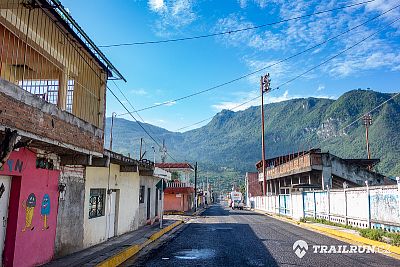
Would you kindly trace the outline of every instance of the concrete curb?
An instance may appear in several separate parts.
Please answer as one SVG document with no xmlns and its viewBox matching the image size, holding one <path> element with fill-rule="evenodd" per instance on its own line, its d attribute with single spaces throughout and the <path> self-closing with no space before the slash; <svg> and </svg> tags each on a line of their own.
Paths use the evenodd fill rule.
<svg viewBox="0 0 400 267">
<path fill-rule="evenodd" d="M 112 267 L 117 266 L 121 264 L 136 254 L 142 249 L 162 236 L 176 227 L 183 223 L 183 221 L 178 221 L 164 228 L 150 236 L 148 240 L 141 244 L 132 245 L 121 251 L 115 255 L 110 257 L 102 262 L 96 265 L 98 267 Z"/>
<path fill-rule="evenodd" d="M 355 245 L 367 245 L 374 246 L 390 253 L 381 253 L 387 256 L 400 260 L 400 247 L 395 246 L 382 242 L 369 239 L 364 237 L 349 233 L 340 231 L 333 229 L 317 225 L 310 224 L 297 221 L 287 218 L 273 214 L 258 210 L 254 210 L 254 212 L 269 216 L 274 218 L 294 225 L 305 229 L 320 233 L 339 240 Z"/>
<path fill-rule="evenodd" d="M 206 209 L 207 208 L 203 208 L 201 209 L 200 209 L 195 212 L 194 212 L 192 216 L 197 216 L 204 212 Z"/>
</svg>

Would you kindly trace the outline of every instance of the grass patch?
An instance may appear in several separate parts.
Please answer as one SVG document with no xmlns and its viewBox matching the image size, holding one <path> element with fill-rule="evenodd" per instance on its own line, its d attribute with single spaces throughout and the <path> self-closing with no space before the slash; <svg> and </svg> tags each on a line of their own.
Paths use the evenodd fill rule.
<svg viewBox="0 0 400 267">
<path fill-rule="evenodd" d="M 303 222 L 311 222 L 318 223 L 335 226 L 349 229 L 356 230 L 360 233 L 361 236 L 369 239 L 384 242 L 388 241 L 383 237 L 386 237 L 391 240 L 388 243 L 392 244 L 390 245 L 400 246 L 400 233 L 398 233 L 388 232 L 381 229 L 364 229 L 342 224 L 329 221 L 325 219 L 319 218 L 307 217 L 305 218 L 301 218 L 300 221 Z"/>
<path fill-rule="evenodd" d="M 319 218 L 307 217 L 305 218 L 301 218 L 305 220 L 302 222 L 311 222 L 324 224 L 334 226 L 350 229 L 356 230 L 360 229 L 349 225 L 339 224 L 341 223 L 332 222 L 322 218 Z"/>
</svg>

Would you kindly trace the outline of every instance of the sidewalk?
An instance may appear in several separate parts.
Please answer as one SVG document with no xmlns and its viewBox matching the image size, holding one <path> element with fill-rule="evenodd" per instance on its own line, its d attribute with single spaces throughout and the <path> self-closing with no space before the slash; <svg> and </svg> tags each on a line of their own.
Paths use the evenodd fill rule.
<svg viewBox="0 0 400 267">
<path fill-rule="evenodd" d="M 382 242 L 369 239 L 361 236 L 356 230 L 335 226 L 317 223 L 304 222 L 300 222 L 287 217 L 278 215 L 255 209 L 254 212 L 269 216 L 282 221 L 293 224 L 299 227 L 323 234 L 330 237 L 349 243 L 353 245 L 367 245 L 376 247 L 388 252 L 387 256 L 400 260 L 400 247 L 399 247 Z"/>
<path fill-rule="evenodd" d="M 170 230 L 182 223 L 182 221 L 172 220 L 163 220 L 163 229 L 159 229 L 159 223 L 142 227 L 137 230 L 112 238 L 105 242 L 61 258 L 56 259 L 49 263 L 44 265 L 50 267 L 95 266 L 116 266 L 134 255 L 144 247 L 157 239 Z"/>
<path fill-rule="evenodd" d="M 172 215 L 189 216 L 196 216 L 200 214 L 210 206 L 209 204 L 207 207 L 202 206 L 197 208 L 197 211 L 193 211 L 195 210 L 193 209 L 189 211 L 181 212 L 183 211 L 168 211 L 164 212 L 164 215 Z"/>
</svg>

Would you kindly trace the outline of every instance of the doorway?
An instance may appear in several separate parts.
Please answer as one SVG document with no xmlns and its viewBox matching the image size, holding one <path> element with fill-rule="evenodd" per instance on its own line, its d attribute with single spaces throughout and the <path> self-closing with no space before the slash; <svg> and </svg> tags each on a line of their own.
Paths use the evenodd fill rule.
<svg viewBox="0 0 400 267">
<path fill-rule="evenodd" d="M 2 266 L 3 258 L 2 258 L 6 233 L 7 225 L 8 213 L 9 197 L 11 185 L 11 177 L 7 176 L 0 176 L 0 256 L 1 260 L 0 262 L 0 266 Z"/>
<path fill-rule="evenodd" d="M 108 238 L 114 237 L 116 233 L 117 213 L 117 193 L 114 189 L 109 195 L 109 199 L 110 206 L 109 206 L 108 225 Z"/>
<path fill-rule="evenodd" d="M 147 197 L 147 220 L 149 220 L 151 216 L 151 208 L 150 210 L 151 206 L 151 188 L 148 188 Z"/>
<path fill-rule="evenodd" d="M 155 216 L 158 216 L 158 201 L 159 203 L 158 199 L 159 191 L 158 189 L 154 189 L 156 190 L 155 193 Z"/>
</svg>

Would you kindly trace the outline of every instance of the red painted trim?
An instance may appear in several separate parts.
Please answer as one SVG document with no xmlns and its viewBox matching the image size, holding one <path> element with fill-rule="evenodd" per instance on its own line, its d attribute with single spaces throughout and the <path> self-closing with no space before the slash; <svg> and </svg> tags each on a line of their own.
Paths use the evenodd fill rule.
<svg viewBox="0 0 400 267">
<path fill-rule="evenodd" d="M 21 183 L 21 176 L 13 176 L 11 179 L 11 186 L 9 202 L 8 217 L 7 227 L 6 232 L 5 245 L 3 255 L 3 262 L 4 266 L 13 266 L 16 236 L 18 217 L 18 211 L 20 195 Z"/>
</svg>

